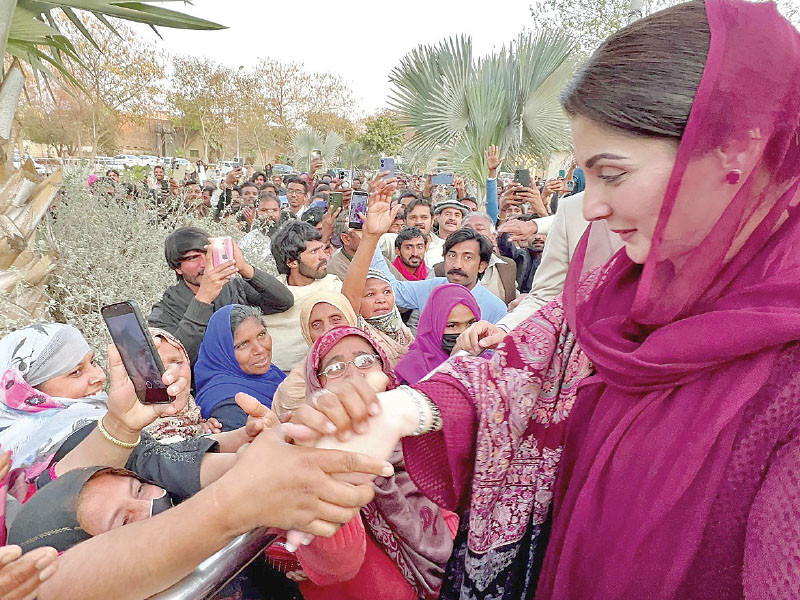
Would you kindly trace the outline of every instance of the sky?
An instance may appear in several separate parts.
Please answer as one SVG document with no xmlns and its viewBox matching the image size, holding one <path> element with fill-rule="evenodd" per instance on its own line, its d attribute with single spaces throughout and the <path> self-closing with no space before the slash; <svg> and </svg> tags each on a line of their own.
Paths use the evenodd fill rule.
<svg viewBox="0 0 800 600">
<path fill-rule="evenodd" d="M 465 34 L 472 36 L 474 53 L 479 56 L 510 42 L 523 28 L 532 25 L 528 0 L 491 0 L 485 3 L 444 0 L 405 0 L 395 3 L 358 0 L 331 2 L 312 0 L 279 3 L 266 0 L 194 0 L 192 5 L 173 3 L 176 9 L 229 26 L 227 30 L 201 32 L 161 29 L 162 43 L 153 35 L 147 35 L 171 54 L 188 54 L 208 57 L 233 67 L 253 65 L 260 57 L 304 63 L 308 70 L 336 72 L 350 84 L 364 116 L 386 107 L 390 88 L 387 76 L 404 55 L 420 44 L 434 44 L 450 36 Z"/>
</svg>

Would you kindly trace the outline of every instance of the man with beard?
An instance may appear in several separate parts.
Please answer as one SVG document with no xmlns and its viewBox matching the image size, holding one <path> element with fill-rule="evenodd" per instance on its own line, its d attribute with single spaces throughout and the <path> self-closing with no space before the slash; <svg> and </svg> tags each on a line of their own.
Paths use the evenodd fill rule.
<svg viewBox="0 0 800 600">
<path fill-rule="evenodd" d="M 148 321 L 151 326 L 163 329 L 174 335 L 183 343 L 192 362 L 196 360 L 200 345 L 208 320 L 217 309 L 228 304 L 241 304 L 258 306 L 264 314 L 278 313 L 290 309 L 294 301 L 291 292 L 274 277 L 248 264 L 245 260 L 238 246 L 234 241 L 234 259 L 214 267 L 208 233 L 196 227 L 184 227 L 173 232 L 165 239 L 165 259 L 170 268 L 175 271 L 178 282 L 166 290 L 161 300 L 153 305 Z"/>
<path fill-rule="evenodd" d="M 428 269 L 425 260 L 428 239 L 417 227 L 406 227 L 397 234 L 394 243 L 396 256 L 392 264 L 396 278 L 401 281 L 421 281 L 434 277 L 433 269 Z M 419 318 L 419 310 L 400 309 L 402 319 L 416 336 L 416 329 Z"/>
<path fill-rule="evenodd" d="M 481 283 L 494 294 L 508 305 L 517 297 L 518 266 L 513 259 L 501 257 L 498 251 L 496 230 L 494 224 L 487 215 L 477 212 L 469 213 L 464 219 L 463 225 L 470 228 L 484 236 L 492 242 L 493 250 L 487 267 L 482 276 Z M 437 276 L 444 275 L 444 264 L 439 264 L 435 270 Z"/>
<path fill-rule="evenodd" d="M 462 228 L 448 236 L 444 244 L 444 270 L 446 277 L 435 277 L 421 281 L 399 281 L 386 267 L 379 264 L 375 265 L 388 276 L 395 293 L 397 306 L 406 308 L 422 310 L 434 288 L 444 283 L 453 283 L 461 285 L 470 290 L 480 307 L 483 319 L 493 324 L 507 313 L 506 304 L 481 284 L 480 280 L 489 263 L 492 253 L 492 244 L 486 237 L 469 228 Z M 360 273 L 360 261 L 356 262 L 359 256 L 365 261 L 364 254 L 373 252 L 377 242 L 377 237 L 364 235 L 354 258 L 350 273 Z M 388 221 L 387 228 L 392 224 Z"/>
<path fill-rule="evenodd" d="M 294 306 L 286 312 L 265 317 L 264 322 L 268 329 L 273 340 L 273 363 L 283 370 L 288 372 L 306 356 L 308 346 L 302 335 L 300 324 L 300 313 L 304 299 L 319 292 L 335 291 L 340 292 L 343 282 L 337 277 L 327 272 L 328 261 L 320 232 L 311 224 L 297 220 L 289 220 L 275 235 L 272 241 L 272 251 L 279 274 L 278 280 L 287 286 L 294 299 Z"/>
</svg>

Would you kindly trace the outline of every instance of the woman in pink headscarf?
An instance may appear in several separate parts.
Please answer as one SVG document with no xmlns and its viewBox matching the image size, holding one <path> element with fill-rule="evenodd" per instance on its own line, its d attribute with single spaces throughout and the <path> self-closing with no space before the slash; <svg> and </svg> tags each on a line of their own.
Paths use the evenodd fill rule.
<svg viewBox="0 0 800 600">
<path fill-rule="evenodd" d="M 429 434 L 404 439 L 405 466 L 420 489 L 442 506 L 470 511 L 465 545 L 456 550 L 442 597 L 588 600 L 800 597 L 800 478 L 800 251 L 800 33 L 769 4 L 729 0 L 694 0 L 643 19 L 614 34 L 591 57 L 564 92 L 561 102 L 572 119 L 576 159 L 587 175 L 583 214 L 591 221 L 603 220 L 626 244 L 607 264 L 597 264 L 591 227 L 575 251 L 563 295 L 511 332 L 491 360 L 454 358 L 428 381 L 379 395 L 382 406 L 403 404 Z M 374 218 L 382 218 L 388 207 L 379 206 Z"/>
<path fill-rule="evenodd" d="M 458 336 L 481 317 L 480 309 L 472 293 L 466 287 L 456 284 L 444 284 L 434 289 L 427 301 L 419 319 L 416 338 L 409 348 L 408 353 L 400 359 L 395 368 L 395 373 L 399 381 L 411 384 L 416 383 L 430 372 L 448 359 Z"/>
</svg>

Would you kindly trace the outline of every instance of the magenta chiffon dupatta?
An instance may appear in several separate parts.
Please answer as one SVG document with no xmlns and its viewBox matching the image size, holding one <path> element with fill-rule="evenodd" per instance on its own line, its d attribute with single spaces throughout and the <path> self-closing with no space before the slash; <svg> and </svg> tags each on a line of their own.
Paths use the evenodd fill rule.
<svg viewBox="0 0 800 600">
<path fill-rule="evenodd" d="M 649 257 L 644 265 L 634 265 L 621 250 L 603 270 L 591 295 L 579 294 L 589 236 L 585 236 L 571 266 L 564 297 L 568 323 L 599 374 L 583 383 L 572 414 L 554 502 L 553 527 L 536 599 L 676 599 L 696 555 L 747 404 L 766 382 L 781 351 L 800 337 L 800 34 L 778 14 L 774 5 L 728 0 L 706 0 L 711 36 L 708 58 L 665 197 Z M 727 168 L 740 170 L 740 177 L 728 176 Z M 729 162 L 724 166 L 720 148 L 727 153 Z"/>
</svg>

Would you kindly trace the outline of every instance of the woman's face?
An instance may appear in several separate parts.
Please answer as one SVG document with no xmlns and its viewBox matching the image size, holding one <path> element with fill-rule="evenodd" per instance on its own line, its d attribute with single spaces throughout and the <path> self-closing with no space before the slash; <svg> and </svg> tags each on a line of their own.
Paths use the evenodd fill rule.
<svg viewBox="0 0 800 600">
<path fill-rule="evenodd" d="M 94 361 L 94 353 L 90 351 L 83 358 L 77 366 L 67 373 L 53 378 L 37 386 L 39 390 L 50 396 L 72 399 L 78 399 L 94 395 L 100 392 L 106 379 L 105 371 Z"/>
<path fill-rule="evenodd" d="M 326 302 L 318 302 L 312 309 L 309 320 L 309 324 L 310 336 L 313 343 L 326 332 L 338 326 L 343 326 L 348 324 L 347 320 L 343 313 L 336 307 Z"/>
<path fill-rule="evenodd" d="M 331 365 L 338 362 L 348 363 L 343 374 L 335 378 L 329 378 L 325 375 L 319 375 L 320 383 L 324 388 L 329 380 L 345 380 L 358 377 L 365 378 L 375 392 L 385 391 L 389 381 L 382 369 L 381 360 L 376 360 L 374 364 L 366 368 L 356 368 L 351 361 L 362 355 L 377 355 L 375 349 L 364 338 L 354 335 L 350 335 L 345 337 L 333 346 L 330 350 L 321 360 L 318 372 L 322 372 Z"/>
<path fill-rule="evenodd" d="M 191 383 L 192 372 L 190 364 L 184 352 L 174 346 L 159 336 L 154 336 L 154 340 L 160 357 L 164 367 L 168 368 L 172 365 L 177 365 L 179 369 L 178 376 L 185 378 L 187 382 Z M 185 393 L 189 395 L 190 386 L 187 386 Z"/>
<path fill-rule="evenodd" d="M 382 280 L 375 278 L 367 278 L 363 292 L 360 313 L 365 319 L 384 315 L 392 311 L 395 305 L 394 293 L 390 284 Z"/>
<path fill-rule="evenodd" d="M 458 304 L 450 312 L 444 332 L 444 334 L 462 334 L 468 327 L 476 322 L 476 318 L 473 312 L 463 304 Z"/>
<path fill-rule="evenodd" d="M 647 258 L 670 176 L 677 156 L 678 144 L 672 140 L 634 136 L 613 130 L 581 116 L 572 118 L 572 128 L 576 159 L 585 172 L 586 186 L 583 202 L 583 216 L 590 221 L 605 220 L 609 229 L 620 234 L 630 260 L 642 265 Z"/>
<path fill-rule="evenodd" d="M 93 536 L 101 534 L 130 523 L 150 518 L 151 501 L 163 495 L 164 489 L 151 484 L 141 482 L 133 477 L 109 473 L 103 473 L 91 479 L 84 487 L 80 494 L 77 512 L 78 521 L 86 532 Z"/>
<path fill-rule="evenodd" d="M 272 340 L 261 320 L 255 317 L 249 317 L 240 323 L 235 332 L 233 341 L 236 359 L 243 371 L 250 375 L 264 375 L 271 367 Z"/>
</svg>

